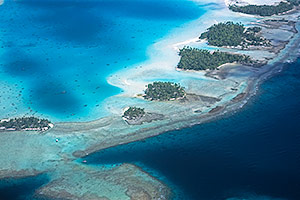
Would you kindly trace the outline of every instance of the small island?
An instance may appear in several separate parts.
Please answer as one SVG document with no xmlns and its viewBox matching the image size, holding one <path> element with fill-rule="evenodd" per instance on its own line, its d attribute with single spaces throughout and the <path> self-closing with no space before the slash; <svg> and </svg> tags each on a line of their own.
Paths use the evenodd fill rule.
<svg viewBox="0 0 300 200">
<path fill-rule="evenodd" d="M 271 46 L 270 41 L 261 36 L 261 33 L 260 35 L 262 29 L 259 27 L 254 27 L 246 28 L 243 24 L 239 23 L 235 23 L 230 21 L 222 23 L 224 22 L 212 25 L 207 31 L 201 34 L 200 39 L 205 39 L 207 40 L 209 45 L 220 47 L 241 47 L 242 49 L 247 48 L 251 46 Z"/>
<path fill-rule="evenodd" d="M 156 113 L 145 112 L 145 110 L 144 108 L 134 107 L 130 107 L 126 109 L 122 117 L 123 117 L 123 121 L 124 120 L 130 125 L 140 125 L 147 122 L 149 123 L 153 121 L 160 120 L 164 119 L 164 115 Z"/>
<path fill-rule="evenodd" d="M 148 100 L 153 101 L 168 101 L 180 99 L 184 98 L 186 94 L 184 88 L 179 85 L 181 84 L 169 82 L 162 82 L 158 81 L 147 85 L 146 88 L 145 93 L 143 97 Z"/>
<path fill-rule="evenodd" d="M 269 16 L 283 14 L 294 9 L 297 6 L 299 6 L 300 2 L 299 0 L 287 0 L 285 1 L 281 1 L 279 4 L 275 5 L 248 5 L 242 6 L 234 5 L 230 5 L 229 8 L 232 11 L 237 12 L 254 15 L 265 16 Z"/>
<path fill-rule="evenodd" d="M 129 107 L 124 113 L 122 117 L 123 117 L 127 120 L 137 120 L 142 118 L 146 114 L 144 108 L 134 107 Z"/>
<path fill-rule="evenodd" d="M 20 118 L 8 119 L 4 119 L 0 121 L 0 131 L 24 131 L 22 130 L 29 131 L 45 131 L 53 127 L 53 125 L 49 120 L 45 119 L 41 119 L 34 117 L 22 117 Z"/>
<path fill-rule="evenodd" d="M 177 66 L 178 69 L 187 70 L 197 70 L 195 71 L 204 70 L 213 70 L 224 64 L 230 63 L 234 63 L 234 62 L 246 65 L 252 65 L 257 63 L 258 62 L 252 60 L 249 56 L 245 55 L 235 54 L 224 52 L 219 51 L 219 50 L 212 52 L 211 52 L 207 50 L 188 47 L 184 47 L 184 48 L 180 50 L 179 54 L 181 57 L 179 64 Z"/>
</svg>

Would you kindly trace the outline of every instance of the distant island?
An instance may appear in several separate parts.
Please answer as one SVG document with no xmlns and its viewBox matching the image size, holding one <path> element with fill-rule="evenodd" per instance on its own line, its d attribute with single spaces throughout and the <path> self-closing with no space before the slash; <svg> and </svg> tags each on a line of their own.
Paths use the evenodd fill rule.
<svg viewBox="0 0 300 200">
<path fill-rule="evenodd" d="M 262 29 L 260 27 L 256 27 L 246 28 L 243 24 L 239 23 L 235 23 L 230 21 L 222 23 L 215 24 L 210 27 L 209 27 L 207 31 L 201 34 L 200 39 L 205 39 L 207 40 L 209 45 L 220 47 L 226 47 L 224 46 L 235 47 L 241 47 L 242 49 L 247 48 L 250 46 L 270 46 L 270 41 L 261 36 L 260 33 Z"/>
<path fill-rule="evenodd" d="M 224 52 L 219 51 L 219 50 L 211 52 L 207 50 L 188 47 L 185 47 L 180 50 L 179 54 L 181 57 L 180 61 L 177 67 L 178 69 L 189 70 L 213 70 L 224 64 L 230 63 L 234 63 L 234 62 L 246 65 L 252 65 L 257 63 L 257 62 L 251 59 L 250 56 L 238 54 L 235 54 Z"/>
<path fill-rule="evenodd" d="M 20 118 L 8 119 L 4 119 L 0 121 L 0 131 L 23 131 L 21 130 L 30 131 L 45 131 L 53 127 L 53 125 L 49 120 L 45 119 L 41 119 L 34 117 L 22 117 Z"/>
<path fill-rule="evenodd" d="M 35 45 L 37 35 L 44 36 L 45 22 L 36 24 L 37 15 L 54 10 L 53 6 L 43 5 L 43 12 L 18 15 L 10 20 L 15 12 L 26 13 L 28 6 L 17 6 L 17 11 L 9 1 L 3 8 L 3 27 L 16 23 L 4 34 L 12 37 L 3 37 L 6 55 L 10 55 L 16 47 L 5 43 L 14 39 L 22 51 L 32 50 L 32 55 L 40 55 L 41 58 L 20 55 L 15 58 L 3 60 L 3 79 L 8 75 L 8 81 L 2 81 L 3 94 L 1 100 L 4 106 L 2 116 L 7 116 L 16 113 L 14 117 L 7 119 L 0 118 L 0 145 L 1 149 L 0 166 L 0 179 L 12 185 L 19 184 L 16 178 L 31 177 L 37 176 L 42 182 L 30 192 L 35 197 L 43 199 L 136 199 L 158 199 L 187 198 L 178 194 L 177 188 L 170 187 L 169 182 L 147 173 L 147 166 L 125 163 L 133 159 L 122 159 L 119 152 L 127 149 L 133 154 L 141 149 L 140 144 L 148 148 L 155 148 L 151 141 L 144 143 L 145 139 L 171 131 L 217 120 L 236 113 L 238 109 L 245 109 L 246 104 L 258 91 L 265 80 L 289 66 L 298 57 L 300 40 L 298 31 L 300 6 L 295 7 L 285 16 L 258 17 L 235 13 L 229 10 L 227 6 L 232 3 L 241 8 L 251 4 L 259 4 L 255 8 L 266 8 L 260 4 L 270 4 L 270 11 L 282 1 L 286 3 L 292 1 L 280 0 L 225 0 L 206 1 L 192 0 L 191 9 L 180 3 L 162 3 L 158 6 L 152 1 L 148 6 L 154 5 L 153 16 L 142 12 L 138 25 L 135 20 L 123 20 L 123 25 L 128 29 L 122 29 L 125 34 L 115 39 L 110 37 L 109 33 L 118 33 L 120 26 L 114 26 L 115 22 L 119 22 L 120 16 L 108 15 L 108 35 L 103 42 L 111 49 L 118 48 L 124 38 L 126 51 L 134 54 L 118 54 L 123 48 L 112 51 L 98 51 L 102 44 L 97 37 L 74 38 L 72 32 L 58 42 L 55 40 L 60 31 L 50 35 L 47 40 L 42 40 Z M 31 98 L 41 94 L 40 89 L 47 92 L 52 89 L 50 98 L 59 98 L 64 95 L 63 100 L 74 105 L 74 110 L 51 102 L 48 97 L 47 105 L 37 105 L 40 101 L 26 101 L 27 96 Z M 38 63 L 49 58 L 49 67 L 45 67 L 48 83 L 38 77 L 39 72 L 25 78 L 33 66 L 27 66 L 27 59 Z M 160 20 L 159 15 L 160 9 L 169 7 L 183 14 L 176 21 Z M 50 120 L 31 117 L 15 118 L 29 112 L 42 114 L 49 111 L 58 122 L 53 129 Z M 60 62 L 72 66 L 72 73 L 58 73 L 61 77 L 54 81 L 55 70 L 47 71 L 52 64 L 58 67 Z M 88 12 L 101 20 L 101 13 L 88 8 L 81 11 L 82 4 L 69 4 L 81 13 L 69 12 L 76 19 L 83 16 L 82 12 Z M 12 34 L 20 29 L 22 20 L 29 20 L 28 32 L 33 31 L 24 42 L 24 33 Z M 11 82 L 11 73 L 6 73 L 7 64 L 20 65 L 22 73 L 15 75 Z M 26 88 L 36 86 L 26 80 L 37 75 L 37 80 L 44 84 L 32 91 Z M 246 190 L 246 194 L 234 193 L 227 195 L 228 199 L 248 198 Z M 64 22 L 64 28 L 74 28 L 74 20 Z M 113 12 L 118 5 L 103 8 L 108 14 Z M 69 11 L 69 6 L 56 4 L 57 9 Z M 81 54 L 74 62 L 66 55 Z M 199 140 L 205 139 L 205 132 L 200 130 Z M 120 146 L 140 140 L 138 145 Z M 87 21 L 82 20 L 75 24 L 78 28 Z M 132 17 L 133 12 L 124 14 L 123 18 Z M 129 4 L 138 11 L 140 4 Z M 166 24 L 165 30 L 156 29 L 162 24 Z M 67 88 L 74 86 L 75 90 L 66 93 Z M 171 12 L 166 17 L 173 19 L 175 14 Z M 87 108 L 76 107 L 76 105 L 91 105 Z M 66 58 L 55 61 L 58 55 Z M 28 185 L 33 181 L 20 180 Z M 148 22 L 153 24 L 150 34 Z M 89 62 L 95 70 L 88 70 Z M 53 106 L 58 106 L 60 110 L 52 110 Z M 65 78 L 71 81 L 58 82 Z M 103 154 L 103 149 L 112 149 Z M 108 67 L 100 68 L 105 62 Z M 46 50 L 39 54 L 39 49 Z M 19 191 L 13 186 L 12 191 Z M 250 199 L 254 198 L 251 190 Z M 167 145 L 164 140 L 161 146 Z M 133 39 L 129 41 L 126 35 Z M 53 54 L 53 48 L 58 50 Z M 102 99 L 106 94 L 108 98 Z M 99 160 L 98 165 L 93 164 Z"/>
<path fill-rule="evenodd" d="M 287 1 L 282 1 L 277 5 L 249 5 L 241 6 L 233 5 L 229 6 L 229 9 L 235 12 L 237 12 L 254 15 L 266 16 L 270 16 L 275 15 L 282 14 L 289 11 L 293 10 L 295 7 L 295 6 L 299 6 L 300 2 L 299 0 L 285 0 Z"/>
<path fill-rule="evenodd" d="M 184 88 L 179 85 L 181 84 L 169 82 L 162 82 L 158 81 L 147 85 L 146 88 L 145 93 L 143 97 L 148 100 L 153 101 L 167 101 L 179 99 L 183 98 L 186 94 Z"/>
</svg>

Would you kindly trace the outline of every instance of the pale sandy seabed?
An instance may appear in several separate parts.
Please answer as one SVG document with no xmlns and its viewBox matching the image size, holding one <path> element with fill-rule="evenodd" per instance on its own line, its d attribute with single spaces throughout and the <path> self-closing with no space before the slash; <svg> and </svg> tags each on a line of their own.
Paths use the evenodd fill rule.
<svg viewBox="0 0 300 200">
<path fill-rule="evenodd" d="M 47 172 L 51 181 L 36 191 L 36 195 L 53 198 L 72 199 L 108 199 L 112 200 L 123 199 L 167 199 L 172 194 L 168 187 L 136 166 L 129 164 L 124 164 L 110 167 L 100 166 L 90 166 L 74 160 L 102 149 L 151 137 L 170 130 L 178 129 L 211 120 L 229 111 L 233 112 L 242 107 L 256 91 L 259 84 L 271 75 L 279 72 L 285 62 L 293 61 L 299 54 L 299 35 L 294 33 L 294 26 L 278 23 L 277 27 L 262 22 L 262 18 L 230 12 L 223 2 L 214 0 L 220 5 L 219 9 L 210 11 L 199 19 L 177 29 L 167 37 L 159 41 L 148 49 L 149 61 L 142 63 L 107 77 L 110 84 L 123 88 L 124 92 L 119 95 L 111 97 L 106 100 L 107 109 L 111 112 L 111 116 L 90 122 L 68 123 L 57 123 L 54 128 L 49 131 L 41 133 L 35 132 L 1 132 L 0 149 L 0 178 L 11 178 L 31 176 Z M 196 38 L 207 28 L 214 23 L 228 20 L 242 22 L 248 26 L 253 25 L 262 25 L 264 36 L 271 40 L 276 47 L 272 49 L 264 49 L 247 51 L 227 49 L 222 50 L 238 52 L 247 54 L 257 59 L 265 59 L 270 60 L 268 65 L 258 68 L 236 65 L 225 65 L 218 71 L 205 76 L 206 72 L 185 72 L 175 70 L 179 59 L 177 49 L 186 45 L 214 50 L 204 42 L 199 42 Z M 134 97 L 142 93 L 146 84 L 155 80 L 170 80 L 182 83 L 189 95 L 186 101 L 158 102 L 150 102 Z M 165 119 L 139 125 L 128 125 L 121 117 L 123 108 L 128 106 L 138 106 L 143 107 L 149 112 L 163 114 Z M 283 17 L 294 22 L 298 19 L 298 11 Z M 277 55 L 275 51 L 281 48 L 286 44 L 286 48 Z M 280 19 L 284 16 L 278 16 L 271 19 Z M 299 28 L 299 22 L 294 25 Z M 212 2 L 207 0 L 201 2 Z"/>
</svg>

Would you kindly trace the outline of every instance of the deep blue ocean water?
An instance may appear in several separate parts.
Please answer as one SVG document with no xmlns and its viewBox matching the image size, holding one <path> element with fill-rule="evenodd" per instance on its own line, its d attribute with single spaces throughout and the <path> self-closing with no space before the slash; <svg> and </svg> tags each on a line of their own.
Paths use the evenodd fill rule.
<svg viewBox="0 0 300 200">
<path fill-rule="evenodd" d="M 156 137 L 104 150 L 84 158 L 90 164 L 117 164 L 125 162 L 137 164 L 172 187 L 177 199 L 190 199 L 219 200 L 233 197 L 258 199 L 258 196 L 296 200 L 300 200 L 300 60 L 293 64 L 289 64 L 283 72 L 267 81 L 261 86 L 258 94 L 241 110 L 216 121 L 176 131 L 171 131 Z"/>
<path fill-rule="evenodd" d="M 22 85 L 22 102 L 33 110 L 53 116 L 58 119 L 74 120 L 86 117 L 103 99 L 120 91 L 106 83 L 105 78 L 118 69 L 146 59 L 145 53 L 147 46 L 165 35 L 173 28 L 198 17 L 205 11 L 190 2 L 158 1 L 84 1 L 49 1 L 24 1 L 7 1 L 0 8 L 0 62 L 1 78 L 5 77 L 12 84 Z M 96 153 L 86 158 L 89 164 L 108 165 L 126 162 L 136 164 L 168 184 L 172 188 L 176 199 L 193 199 L 216 200 L 234 197 L 242 198 L 262 196 L 295 200 L 300 200 L 300 60 L 287 66 L 286 70 L 262 84 L 258 94 L 240 111 L 209 123 L 166 133 L 157 137 L 112 148 Z M 0 181 L 0 200 L 18 200 L 31 199 L 35 189 L 48 181 L 45 176 L 11 181 Z M 0 105 L 1 114 L 6 110 Z"/>
<path fill-rule="evenodd" d="M 36 112 L 56 121 L 82 121 L 93 120 L 108 114 L 101 106 L 104 99 L 123 91 L 108 84 L 106 78 L 114 72 L 146 60 L 147 56 L 146 52 L 148 47 L 158 40 L 164 37 L 175 28 L 198 18 L 206 11 L 203 7 L 186 0 L 167 1 L 153 0 L 71 0 L 23 0 L 19 1 L 7 0 L 0 8 L 0 78 L 13 88 L 17 87 L 17 93 L 8 97 L 12 90 L 1 92 L 0 103 L 1 118 L 12 117 L 16 114 L 24 114 L 24 110 L 32 114 Z"/>
<path fill-rule="evenodd" d="M 14 180 L 12 179 L 1 180 L 0 183 L 0 199 L 3 200 L 39 200 L 37 199 L 36 199 L 34 194 L 35 190 L 44 184 L 48 182 L 48 178 L 47 176 L 43 174 L 35 177 L 30 177 L 19 179 Z"/>
<path fill-rule="evenodd" d="M 287 65 L 284 71 L 262 84 L 258 94 L 241 110 L 215 121 L 175 131 L 168 132 L 156 137 L 100 151 L 85 158 L 88 164 L 99 165 L 113 165 L 125 162 L 136 164 L 157 178 L 165 182 L 172 188 L 175 195 L 174 199 L 209 200 L 219 200 L 235 197 L 242 199 L 254 197 L 250 200 L 262 200 L 261 196 L 266 196 L 265 200 L 275 198 L 294 200 L 300 200 L 300 91 L 300 59 L 295 63 Z M 0 181 L 0 200 L 21 200 L 27 195 L 29 199 L 33 191 L 48 180 L 39 177 L 17 181 L 14 185 Z"/>
</svg>

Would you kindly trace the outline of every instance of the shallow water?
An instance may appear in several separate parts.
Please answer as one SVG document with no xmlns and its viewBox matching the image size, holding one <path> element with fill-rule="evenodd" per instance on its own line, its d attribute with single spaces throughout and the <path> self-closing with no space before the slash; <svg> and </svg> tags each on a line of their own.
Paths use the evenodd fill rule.
<svg viewBox="0 0 300 200">
<path fill-rule="evenodd" d="M 0 84 L 6 86 L 1 89 L 0 118 L 26 112 L 36 112 L 60 121 L 72 121 L 93 119 L 107 114 L 100 103 L 107 97 L 120 92 L 120 90 L 107 84 L 106 77 L 117 70 L 146 59 L 146 50 L 148 46 L 165 35 L 173 28 L 198 17 L 205 11 L 190 2 L 133 1 L 91 1 L 83 3 L 83 1 L 45 1 L 6 1 L 0 11 Z M 242 110 L 217 121 L 176 131 L 169 132 L 157 137 L 105 150 L 85 158 L 89 164 L 104 165 L 108 166 L 126 162 L 137 164 L 154 176 L 168 184 L 173 190 L 175 199 L 203 199 L 207 200 L 222 199 L 268 199 L 277 198 L 295 200 L 300 198 L 300 135 L 299 131 L 300 109 L 300 68 L 299 62 L 289 65 L 285 71 L 263 84 L 258 95 Z M 38 187 L 47 182 L 47 179 L 37 177 L 6 182 L 0 181 L 0 200 L 33 199 L 33 193 Z"/>
<path fill-rule="evenodd" d="M 19 1 L 7 0 L 0 8 L 0 84 L 3 89 L 0 95 L 0 118 L 37 113 L 56 121 L 85 121 L 92 120 L 108 115 L 108 111 L 103 108 L 103 99 L 122 92 L 119 88 L 109 85 L 106 80 L 112 73 L 143 61 L 147 59 L 147 48 L 156 41 L 164 37 L 173 29 L 200 17 L 205 12 L 203 8 L 189 1 L 183 0 L 170 1 L 108 0 L 89 1 L 77 0 L 25 0 Z"/>
<path fill-rule="evenodd" d="M 213 122 L 163 134 L 159 136 L 141 141 L 104 150 L 85 158 L 89 164 L 116 164 L 125 162 L 137 164 L 153 175 L 171 186 L 175 194 L 174 199 L 203 199 L 208 200 L 233 198 L 240 199 L 286 199 L 295 200 L 300 199 L 300 109 L 300 59 L 296 63 L 288 65 L 286 70 L 266 82 L 262 85 L 258 95 L 254 98 L 240 111 Z"/>
<path fill-rule="evenodd" d="M 174 199 L 201 200 L 218 200 L 222 199 L 239 200 L 243 199 L 250 200 L 277 200 L 281 199 L 296 200 L 300 199 L 300 123 L 300 59 L 295 63 L 287 65 L 284 71 L 262 84 L 258 94 L 241 110 L 236 113 L 228 115 L 219 120 L 189 128 L 168 132 L 156 137 L 108 149 L 95 153 L 85 158 L 90 165 L 105 165 L 109 167 L 123 162 L 132 163 L 142 167 L 147 172 L 166 183 L 173 190 Z M 0 182 L 0 197 L 4 200 L 32 199 L 32 195 L 37 188 L 48 181 L 37 177 L 35 178 L 16 180 L 12 182 Z"/>
<path fill-rule="evenodd" d="M 125 162 L 136 164 L 154 176 L 168 184 L 173 191 L 175 199 L 199 200 L 197 199 L 212 200 L 228 199 L 233 200 L 275 200 L 283 199 L 296 200 L 300 199 L 300 134 L 299 130 L 300 110 L 300 59 L 297 62 L 286 66 L 284 71 L 262 84 L 258 94 L 241 110 L 236 113 L 228 115 L 221 119 L 205 124 L 166 133 L 156 137 L 104 150 L 84 158 L 88 164 L 110 166 Z M 32 195 L 37 188 L 47 182 L 46 178 L 35 177 L 7 182 L 0 181 L 0 194 L 1 200 L 9 200 L 32 199 Z"/>
</svg>

